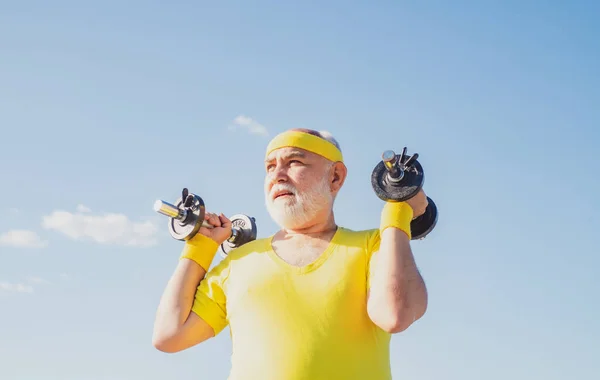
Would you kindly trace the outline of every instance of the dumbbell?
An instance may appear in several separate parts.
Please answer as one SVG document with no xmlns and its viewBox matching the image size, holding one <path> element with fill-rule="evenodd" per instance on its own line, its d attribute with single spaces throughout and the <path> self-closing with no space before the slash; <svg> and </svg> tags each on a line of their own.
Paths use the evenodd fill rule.
<svg viewBox="0 0 600 380">
<path fill-rule="evenodd" d="M 402 153 L 398 155 L 393 150 L 387 150 L 383 152 L 382 159 L 375 167 L 372 173 L 371 182 L 373 188 L 376 194 L 381 200 L 388 201 L 405 201 L 413 197 L 422 189 L 424 181 L 424 174 L 422 166 L 417 160 L 418 154 L 416 153 L 409 157 L 407 154 L 407 148 L 404 147 Z M 422 239 L 434 229 L 438 219 L 438 212 L 437 207 L 431 198 L 427 197 L 428 205 L 424 213 L 411 221 L 411 230 L 412 240 L 418 240 Z"/>
<path fill-rule="evenodd" d="M 185 241 L 192 239 L 198 232 L 201 227 L 214 228 L 214 226 L 204 220 L 205 214 L 205 204 L 202 198 L 195 194 L 189 192 L 187 188 L 183 188 L 181 197 L 173 204 L 161 200 L 156 200 L 154 204 L 154 211 L 169 217 L 168 228 L 170 235 L 175 239 Z M 220 247 L 223 256 L 226 256 L 231 250 L 256 239 L 257 235 L 257 229 L 255 218 L 242 214 L 237 214 L 230 217 L 232 224 L 232 232 L 229 238 L 222 243 Z"/>
</svg>

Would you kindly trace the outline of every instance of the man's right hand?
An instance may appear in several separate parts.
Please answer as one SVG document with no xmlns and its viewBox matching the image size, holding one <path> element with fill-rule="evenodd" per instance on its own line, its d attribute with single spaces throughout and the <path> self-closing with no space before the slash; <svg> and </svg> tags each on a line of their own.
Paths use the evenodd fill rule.
<svg viewBox="0 0 600 380">
<path fill-rule="evenodd" d="M 214 228 L 201 227 L 198 232 L 198 233 L 208 237 L 215 241 L 220 245 L 231 236 L 232 230 L 232 224 L 230 220 L 223 214 L 218 215 L 214 213 L 206 212 L 204 218 L 207 222 L 214 226 Z"/>
</svg>

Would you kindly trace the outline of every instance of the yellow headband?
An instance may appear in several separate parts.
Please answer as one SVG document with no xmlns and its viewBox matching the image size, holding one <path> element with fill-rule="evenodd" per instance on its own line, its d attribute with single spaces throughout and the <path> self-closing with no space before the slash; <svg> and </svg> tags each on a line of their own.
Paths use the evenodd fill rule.
<svg viewBox="0 0 600 380">
<path fill-rule="evenodd" d="M 274 137 L 268 145 L 266 155 L 267 156 L 274 150 L 285 147 L 294 147 L 306 150 L 322 156 L 331 161 L 336 162 L 343 162 L 343 157 L 341 151 L 332 143 L 322 138 L 308 133 L 297 131 L 286 131 Z"/>
</svg>

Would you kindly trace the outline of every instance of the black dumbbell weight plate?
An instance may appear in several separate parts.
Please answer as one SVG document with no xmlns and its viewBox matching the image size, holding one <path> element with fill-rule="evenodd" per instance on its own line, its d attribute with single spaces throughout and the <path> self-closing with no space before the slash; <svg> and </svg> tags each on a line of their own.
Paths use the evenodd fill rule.
<svg viewBox="0 0 600 380">
<path fill-rule="evenodd" d="M 428 203 L 425 213 L 411 221 L 411 230 L 412 240 L 417 240 L 422 239 L 428 234 L 432 231 L 437 223 L 438 217 L 438 212 L 437 207 L 431 198 L 427 197 Z"/>
<path fill-rule="evenodd" d="M 174 218 L 169 218 L 168 226 L 169 232 L 173 238 L 180 240 L 188 240 L 195 236 L 204 222 L 205 212 L 205 205 L 201 197 L 193 194 L 193 199 L 190 203 L 189 199 L 186 206 L 184 203 L 187 198 L 180 197 L 175 204 L 176 207 L 185 210 L 187 214 L 184 220 L 178 220 Z"/>
<path fill-rule="evenodd" d="M 424 175 L 422 167 L 419 162 L 415 160 L 409 168 L 407 168 L 401 180 L 395 183 L 389 176 L 390 175 L 382 160 L 377 164 L 372 173 L 371 179 L 371 183 L 374 191 L 379 198 L 384 201 L 404 201 L 416 195 L 422 188 L 424 180 Z"/>
<path fill-rule="evenodd" d="M 224 256 L 228 255 L 231 250 L 235 248 L 243 245 L 257 238 L 257 228 L 255 218 L 242 214 L 236 214 L 229 218 L 232 223 L 232 229 L 237 230 L 237 234 L 230 236 L 232 237 L 221 244 L 221 251 Z"/>
</svg>

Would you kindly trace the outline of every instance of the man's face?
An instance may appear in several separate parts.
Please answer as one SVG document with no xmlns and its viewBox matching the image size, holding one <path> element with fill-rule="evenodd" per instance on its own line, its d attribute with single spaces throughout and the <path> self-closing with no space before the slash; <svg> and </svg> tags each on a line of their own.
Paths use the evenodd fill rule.
<svg viewBox="0 0 600 380">
<path fill-rule="evenodd" d="M 297 229 L 307 226 L 318 218 L 326 218 L 329 214 L 333 205 L 334 197 L 331 186 L 331 171 L 332 163 L 324 158 L 311 152 L 295 148 L 282 148 L 274 151 L 268 156 L 265 162 L 266 175 L 265 180 L 265 200 L 268 211 L 273 219 L 282 227 L 292 229 Z"/>
</svg>

